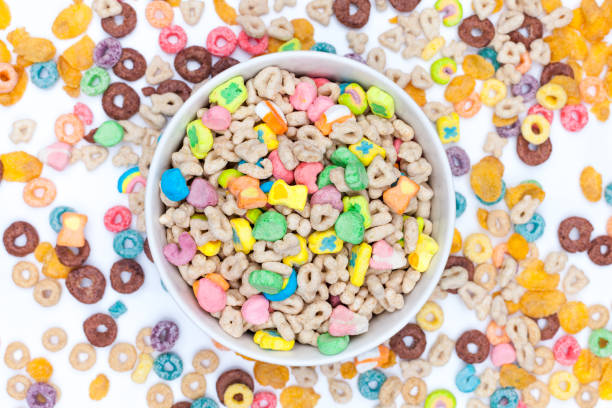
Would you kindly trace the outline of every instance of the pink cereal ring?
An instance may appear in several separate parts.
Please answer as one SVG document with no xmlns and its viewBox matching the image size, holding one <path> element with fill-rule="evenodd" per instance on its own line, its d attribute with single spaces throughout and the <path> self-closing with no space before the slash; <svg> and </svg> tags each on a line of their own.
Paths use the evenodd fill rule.
<svg viewBox="0 0 612 408">
<path fill-rule="evenodd" d="M 237 43 L 237 38 L 233 31 L 227 27 L 220 26 L 209 32 L 206 42 L 206 47 L 210 53 L 216 56 L 222 57 L 231 55 L 235 50 Z"/>
<path fill-rule="evenodd" d="M 158 39 L 160 47 L 163 51 L 169 54 L 175 54 L 182 50 L 186 46 L 187 42 L 187 35 L 183 28 L 177 25 L 170 25 L 163 28 L 160 33 Z"/>
<path fill-rule="evenodd" d="M 539 114 L 543 116 L 552 124 L 554 116 L 552 111 L 546 108 L 539 104 L 534 104 L 536 105 L 531 106 L 528 111 L 528 115 L 530 115 Z"/>
<path fill-rule="evenodd" d="M 560 114 L 560 118 L 562 126 L 567 130 L 571 132 L 575 132 L 580 130 L 584 128 L 588 122 L 588 112 L 585 106 L 581 104 L 575 105 L 567 105 L 563 107 Z"/>
<path fill-rule="evenodd" d="M 312 78 L 315 83 L 315 85 L 318 87 L 316 88 L 320 87 L 325 84 L 329 82 L 331 82 L 326 78 Z"/>
<path fill-rule="evenodd" d="M 516 358 L 516 353 L 514 348 L 511 344 L 507 343 L 501 343 L 493 347 L 491 353 L 491 362 L 497 367 L 499 367 L 506 364 L 510 364 L 514 362 Z"/>
<path fill-rule="evenodd" d="M 277 398 L 275 394 L 271 392 L 265 391 L 260 391 L 255 394 L 250 408 L 276 408 L 277 402 Z"/>
<path fill-rule="evenodd" d="M 39 153 L 38 157 L 42 162 L 58 171 L 63 171 L 67 167 L 70 162 L 71 156 L 72 146 L 66 143 L 61 142 L 57 142 L 45 148 Z"/>
<path fill-rule="evenodd" d="M 221 311 L 225 308 L 227 301 L 227 295 L 223 288 L 211 280 L 206 278 L 201 278 L 198 282 L 196 297 L 199 304 L 204 310 L 210 313 L 216 313 Z"/>
<path fill-rule="evenodd" d="M 554 359 L 560 364 L 566 366 L 572 366 L 577 360 L 581 351 L 581 347 L 577 341 L 574 337 L 569 335 L 565 335 L 556 341 L 553 347 L 553 351 Z"/>
<path fill-rule="evenodd" d="M 129 228 L 131 224 L 132 218 L 132 214 L 128 207 L 123 206 L 119 205 L 110 208 L 106 212 L 103 219 L 104 225 L 108 231 L 117 233 L 125 230 Z"/>
<path fill-rule="evenodd" d="M 93 114 L 90 108 L 86 105 L 80 102 L 79 102 L 77 103 L 76 103 L 73 110 L 73 114 L 77 116 L 82 122 L 85 125 L 91 125 L 93 122 Z"/>
<path fill-rule="evenodd" d="M 322 163 L 318 162 L 303 162 L 298 165 L 294 171 L 294 176 L 296 184 L 300 184 L 308 186 L 308 193 L 311 194 L 315 193 L 318 190 L 317 179 L 318 174 L 322 171 L 324 167 Z"/>
<path fill-rule="evenodd" d="M 301 111 L 306 111 L 310 107 L 317 96 L 317 89 L 312 83 L 308 82 L 301 82 L 295 86 L 294 94 L 290 96 L 290 102 L 295 109 Z"/>
<path fill-rule="evenodd" d="M 0 63 L 0 94 L 8 93 L 12 91 L 16 87 L 18 80 L 18 75 L 16 71 L 12 65 L 8 63 Z"/>
<path fill-rule="evenodd" d="M 262 324 L 268 321 L 270 316 L 269 307 L 269 301 L 262 295 L 253 295 L 248 298 L 243 304 L 241 308 L 241 313 L 245 321 L 251 324 L 256 325 Z"/>
<path fill-rule="evenodd" d="M 167 26 L 171 24 L 174 16 L 174 12 L 170 4 L 164 1 L 160 0 L 156 0 L 148 3 L 145 10 L 145 16 L 148 22 L 155 28 L 162 28 Z"/>
<path fill-rule="evenodd" d="M 327 109 L 334 105 L 334 103 L 332 99 L 326 96 L 318 96 L 308 108 L 307 111 L 307 116 L 312 122 L 316 122 Z"/>
<path fill-rule="evenodd" d="M 178 240 L 178 244 L 172 243 L 165 245 L 163 249 L 163 254 L 169 262 L 176 266 L 186 265 L 192 260 L 196 253 L 197 247 L 193 238 L 187 231 L 180 234 Z"/>
<path fill-rule="evenodd" d="M 241 31 L 238 36 L 238 46 L 243 50 L 248 53 L 252 55 L 260 55 L 266 52 L 268 48 L 269 38 L 266 34 L 260 38 L 254 38 L 247 35 L 245 31 Z"/>
<path fill-rule="evenodd" d="M 204 114 L 201 119 L 202 123 L 208 128 L 212 130 L 220 132 L 224 131 L 228 129 L 232 121 L 231 114 L 224 106 L 216 105 L 209 108 Z"/>
<path fill-rule="evenodd" d="M 274 149 L 268 156 L 268 159 L 271 161 L 273 168 L 272 174 L 274 178 L 283 180 L 289 184 L 292 184 L 294 180 L 294 173 L 291 171 L 285 168 L 278 154 L 278 149 Z"/>
<path fill-rule="evenodd" d="M 54 130 L 58 141 L 73 145 L 79 142 L 84 136 L 84 126 L 80 119 L 75 114 L 63 114 L 56 119 Z"/>
</svg>

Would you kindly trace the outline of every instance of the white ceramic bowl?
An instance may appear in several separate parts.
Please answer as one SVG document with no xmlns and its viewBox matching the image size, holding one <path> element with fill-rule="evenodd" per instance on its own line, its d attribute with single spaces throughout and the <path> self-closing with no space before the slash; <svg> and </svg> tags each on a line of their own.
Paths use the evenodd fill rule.
<svg viewBox="0 0 612 408">
<path fill-rule="evenodd" d="M 412 319 L 432 293 L 443 271 L 451 246 L 455 216 L 455 199 L 451 173 L 446 155 L 433 127 L 428 119 L 407 93 L 383 75 L 366 65 L 347 58 L 326 53 L 297 51 L 299 52 L 281 52 L 250 59 L 224 71 L 208 81 L 189 98 L 169 123 L 160 140 L 150 167 L 146 192 L 146 225 L 150 249 L 161 278 L 169 293 L 187 315 L 205 332 L 215 340 L 233 350 L 256 360 L 289 366 L 308 366 L 325 364 L 348 359 L 377 347 L 397 332 Z M 433 172 L 429 182 L 435 193 L 432 204 L 431 217 L 433 224 L 432 235 L 440 247 L 429 268 L 423 275 L 412 292 L 405 296 L 405 304 L 402 310 L 377 316 L 371 320 L 368 332 L 351 338 L 349 346 L 341 354 L 326 357 L 315 347 L 296 344 L 293 350 L 285 352 L 262 350 L 253 342 L 251 333 L 245 333 L 241 338 L 235 338 L 222 331 L 218 321 L 200 308 L 193 294 L 192 288 L 183 280 L 176 267 L 169 263 L 161 253 L 166 241 L 165 227 L 159 224 L 158 217 L 165 211 L 159 197 L 161 175 L 170 165 L 172 153 L 179 149 L 185 134 L 185 127 L 196 115 L 197 110 L 208 104 L 209 93 L 220 84 L 232 77 L 240 74 L 247 80 L 267 66 L 277 66 L 300 75 L 328 78 L 339 81 L 359 82 L 365 89 L 373 84 L 390 93 L 394 99 L 396 114 L 414 128 L 416 138 L 423 148 L 424 155 L 433 166 Z"/>
</svg>

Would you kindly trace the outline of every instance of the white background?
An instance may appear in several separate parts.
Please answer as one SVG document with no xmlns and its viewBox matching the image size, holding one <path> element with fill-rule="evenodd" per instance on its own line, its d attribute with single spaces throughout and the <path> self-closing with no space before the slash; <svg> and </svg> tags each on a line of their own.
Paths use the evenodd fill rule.
<svg viewBox="0 0 612 408">
<path fill-rule="evenodd" d="M 146 390 L 159 380 L 153 372 L 144 385 L 133 384 L 128 373 L 114 373 L 108 366 L 108 348 L 97 350 L 97 364 L 85 373 L 77 372 L 67 362 L 72 345 L 85 340 L 81 326 L 84 319 L 96 312 L 103 312 L 119 298 L 126 304 L 129 312 L 118 318 L 119 333 L 116 341 L 133 343 L 140 328 L 153 325 L 161 319 L 172 319 L 180 325 L 181 336 L 174 349 L 183 358 L 186 372 L 192 371 L 191 359 L 198 350 L 212 347 L 210 339 L 183 316 L 172 300 L 161 288 L 156 270 L 142 254 L 138 259 L 146 270 L 145 284 L 137 293 L 125 296 L 117 293 L 108 285 L 103 299 L 95 305 L 81 305 L 64 288 L 60 304 L 50 308 L 42 308 L 32 299 L 32 290 L 17 288 L 11 279 L 11 269 L 18 259 L 6 254 L 2 246 L 0 253 L 0 352 L 3 356 L 7 343 L 18 340 L 28 344 L 32 357 L 43 356 L 49 359 L 55 368 L 51 381 L 62 389 L 60 407 L 93 406 L 145 406 Z M 552 130 L 553 154 L 547 162 L 535 168 L 524 165 L 515 154 L 515 140 L 510 141 L 502 158 L 506 168 L 504 179 L 509 187 L 527 179 L 537 179 L 543 186 L 548 196 L 538 210 L 547 221 L 546 233 L 537 243 L 542 257 L 550 251 L 560 249 L 556 235 L 557 224 L 567 216 L 578 215 L 588 218 L 595 227 L 594 236 L 605 234 L 605 222 L 612 213 L 612 208 L 603 201 L 591 204 L 581 195 L 578 178 L 581 170 L 589 164 L 603 174 L 604 186 L 612 181 L 612 126 L 598 122 L 591 115 L 589 125 L 581 133 L 571 134 L 561 128 L 557 112 Z M 48 214 L 57 205 L 70 205 L 90 218 L 85 232 L 93 250 L 87 263 L 97 266 L 107 277 L 111 266 L 118 258 L 112 249 L 113 235 L 104 229 L 102 219 L 104 212 L 113 205 L 127 204 L 127 197 L 117 193 L 116 182 L 123 170 L 111 166 L 110 158 L 104 165 L 90 174 L 80 162 L 60 173 L 48 167 L 43 169 L 43 176 L 53 179 L 57 185 L 57 198 L 50 208 L 33 209 L 26 206 L 21 197 L 23 184 L 2 182 L 0 186 L 0 232 L 15 220 L 26 220 L 37 227 L 41 240 L 55 243 L 56 235 L 48 225 Z M 53 128 L 56 116 L 71 112 L 76 101 L 65 94 L 59 82 L 49 90 L 41 90 L 29 83 L 25 96 L 16 106 L 0 109 L 0 152 L 23 150 L 35 155 L 45 146 L 56 141 Z M 58 12 L 69 4 L 69 0 L 7 0 L 13 16 L 11 27 L 0 32 L 3 42 L 11 29 L 23 26 L 33 35 L 52 39 L 58 49 L 57 56 L 78 39 L 59 41 L 51 34 L 51 24 Z M 610 307 L 611 268 L 596 267 L 584 253 L 570 256 L 570 262 L 586 272 L 592 283 L 582 292 L 569 298 L 582 300 L 588 305 L 600 303 Z M 461 146 L 467 150 L 473 163 L 481 159 L 486 132 L 493 130 L 490 109 L 484 108 L 475 118 L 461 121 Z M 136 48 L 150 61 L 154 54 L 163 54 L 157 43 L 158 30 L 150 27 L 144 18 L 145 1 L 129 1 L 138 10 L 139 22 L 136 31 L 121 40 L 122 46 Z M 445 322 L 441 330 L 455 340 L 463 331 L 474 328 L 485 329 L 486 323 L 477 321 L 455 296 L 441 302 L 445 312 Z M 435 369 L 427 379 L 429 390 L 446 387 L 458 396 L 458 406 L 465 406 L 467 399 L 454 386 L 454 376 L 464 364 L 454 356 L 446 367 Z M 473 232 L 482 232 L 476 221 L 475 213 L 478 205 L 469 187 L 468 175 L 455 179 L 456 189 L 468 198 L 468 209 L 456 224 L 464 237 Z M 221 24 L 210 1 L 206 1 L 204 17 L 196 27 L 187 27 L 176 8 L 174 22 L 187 28 L 190 44 L 204 45 L 207 31 Z M 345 37 L 346 29 L 333 18 L 327 28 L 315 22 L 315 40 L 333 42 L 341 55 L 349 51 Z M 383 13 L 372 7 L 370 22 L 362 29 L 371 36 L 367 49 L 378 46 L 377 35 L 391 27 L 387 20 L 397 14 L 390 7 Z M 8 138 L 12 122 L 24 118 L 34 119 L 39 123 L 33 139 L 29 144 L 14 145 Z M 50 353 L 42 347 L 40 338 L 44 330 L 53 326 L 63 327 L 68 333 L 68 347 L 57 353 Z M 229 368 L 241 367 L 250 372 L 252 364 L 229 352 L 218 351 L 223 364 L 216 372 L 207 376 L 209 396 L 215 396 L 214 385 L 218 374 Z M 88 399 L 88 383 L 100 373 L 107 374 L 111 383 L 109 395 L 99 403 Z M 405 60 L 398 54 L 387 51 L 387 66 L 410 72 L 417 62 L 428 68 L 430 63 L 416 59 Z M 327 380 L 320 374 L 315 390 L 322 396 L 318 406 L 324 407 L 335 406 L 327 392 Z M 79 100 L 89 105 L 95 113 L 94 126 L 106 119 L 100 107 L 100 99 L 83 96 Z M 26 405 L 7 396 L 4 385 L 0 389 L 0 407 L 16 408 Z M 304 17 L 306 1 L 298 0 L 298 6 L 282 11 L 289 18 Z M 105 37 L 95 14 L 88 33 L 96 42 Z M 354 388 L 352 406 L 376 406 L 375 402 L 363 400 Z M 19 373 L 0 365 L 0 384 L 5 384 L 8 378 Z M 176 401 L 185 400 L 180 391 L 180 380 L 170 382 Z M 443 87 L 428 90 L 428 100 L 441 100 Z M 456 30 L 442 28 L 447 41 L 455 38 Z M 399 365 L 384 371 L 389 375 L 399 375 Z M 562 403 L 555 400 L 550 406 L 574 406 L 574 402 Z M 578 336 L 582 345 L 587 344 L 585 331 Z M 435 342 L 437 333 L 429 333 L 428 344 Z M 469 15 L 469 1 L 463 0 L 465 15 Z M 476 366 L 478 374 L 482 373 L 488 362 Z M 243 60 L 246 55 L 237 50 L 234 56 Z M 132 86 L 138 90 L 145 85 L 142 80 Z M 277 14 L 273 12 L 263 18 L 269 22 Z M 575 6 L 579 1 L 566 1 L 567 6 Z M 540 69 L 536 67 L 531 70 L 538 77 Z M 24 259 L 36 262 L 31 254 Z M 111 157 L 119 148 L 111 148 Z M 503 202 L 494 208 L 504 208 Z M 296 381 L 292 376 L 288 386 Z"/>
</svg>

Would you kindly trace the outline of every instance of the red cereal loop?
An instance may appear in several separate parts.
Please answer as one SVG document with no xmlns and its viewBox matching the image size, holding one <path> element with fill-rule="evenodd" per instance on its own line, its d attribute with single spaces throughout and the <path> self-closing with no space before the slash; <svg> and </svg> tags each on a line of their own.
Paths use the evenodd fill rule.
<svg viewBox="0 0 612 408">
<path fill-rule="evenodd" d="M 177 25 L 169 25 L 171 26 L 164 27 L 161 31 L 158 38 L 160 47 L 163 51 L 169 54 L 175 54 L 182 50 L 186 46 L 187 42 L 187 35 L 183 28 Z"/>
<path fill-rule="evenodd" d="M 104 225 L 107 230 L 111 232 L 120 232 L 125 230 L 129 228 L 131 224 L 132 214 L 128 207 L 122 206 L 115 206 L 106 211 L 104 218 Z"/>
<path fill-rule="evenodd" d="M 531 106 L 528 111 L 528 115 L 539 114 L 543 116 L 552 124 L 554 116 L 552 111 L 546 108 L 539 104 L 534 104 L 536 105 Z"/>
<path fill-rule="evenodd" d="M 581 104 L 575 105 L 567 105 L 563 107 L 560 114 L 562 126 L 568 131 L 572 132 L 576 132 L 584 128 L 588 122 L 588 112 L 585 106 Z"/>
<path fill-rule="evenodd" d="M 574 337 L 569 335 L 565 335 L 556 341 L 553 347 L 553 352 L 554 358 L 559 364 L 567 366 L 572 366 L 577 360 L 579 356 L 581 351 L 581 347 L 577 341 Z"/>
<path fill-rule="evenodd" d="M 77 116 L 85 125 L 91 125 L 93 122 L 93 114 L 90 108 L 86 105 L 80 102 L 76 103 L 73 110 L 73 114 Z"/>
<path fill-rule="evenodd" d="M 221 57 L 231 55 L 234 51 L 237 45 L 237 38 L 233 31 L 227 27 L 219 26 L 209 32 L 206 42 L 206 47 L 211 54 Z"/>
<path fill-rule="evenodd" d="M 269 37 L 266 35 L 260 38 L 249 37 L 244 30 L 239 33 L 238 38 L 238 46 L 243 50 L 248 53 L 252 55 L 260 55 L 266 52 L 268 47 Z"/>
</svg>

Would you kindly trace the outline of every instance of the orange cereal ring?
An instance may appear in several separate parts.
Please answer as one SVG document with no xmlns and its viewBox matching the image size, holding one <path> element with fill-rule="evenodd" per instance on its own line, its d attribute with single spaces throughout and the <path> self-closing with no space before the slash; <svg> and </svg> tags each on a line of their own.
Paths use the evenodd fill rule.
<svg viewBox="0 0 612 408">
<path fill-rule="evenodd" d="M 605 87 L 604 82 L 600 79 L 596 77 L 586 77 L 581 80 L 579 87 L 581 96 L 584 101 L 589 104 L 596 104 L 602 102 L 607 99 Z"/>
<path fill-rule="evenodd" d="M 508 247 L 506 243 L 502 243 L 494 247 L 492 254 L 492 261 L 494 266 L 498 268 L 502 266 L 504 258 L 504 255 L 507 253 Z"/>
<path fill-rule="evenodd" d="M 147 4 L 145 11 L 145 15 L 147 20 L 153 27 L 158 28 L 163 28 L 171 24 L 174 16 L 174 12 L 171 5 L 164 1 L 158 0 L 154 0 Z"/>
<path fill-rule="evenodd" d="M 607 222 L 606 229 L 607 234 L 612 237 L 612 215 L 608 220 Z"/>
<path fill-rule="evenodd" d="M 56 188 L 54 183 L 48 179 L 40 177 L 41 178 L 36 178 L 28 182 L 25 186 L 23 192 L 23 198 L 25 203 L 32 207 L 45 207 L 52 203 L 56 196 Z"/>
<path fill-rule="evenodd" d="M 55 126 L 55 132 L 56 136 L 59 141 L 73 145 L 79 142 L 84 136 L 84 126 L 81 120 L 75 114 L 63 114 L 56 119 Z"/>
<path fill-rule="evenodd" d="M 492 345 L 496 345 L 501 344 L 510 343 L 510 339 L 506 333 L 504 326 L 499 326 L 492 320 L 487 327 L 486 334 L 487 338 Z"/>
<path fill-rule="evenodd" d="M 524 52 L 526 53 L 521 54 L 519 63 L 516 67 L 516 70 L 522 74 L 524 74 L 528 72 L 531 67 L 532 63 L 532 61 L 530 57 L 529 52 Z"/>
<path fill-rule="evenodd" d="M 16 86 L 18 82 L 18 75 L 16 71 L 11 64 L 7 63 L 0 63 L 0 94 L 8 93 L 12 91 Z"/>
<path fill-rule="evenodd" d="M 466 118 L 470 118 L 476 115 L 479 111 L 482 105 L 479 95 L 475 91 L 472 94 L 463 100 L 456 103 L 454 105 L 455 112 L 460 116 Z"/>
</svg>

